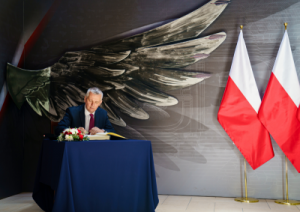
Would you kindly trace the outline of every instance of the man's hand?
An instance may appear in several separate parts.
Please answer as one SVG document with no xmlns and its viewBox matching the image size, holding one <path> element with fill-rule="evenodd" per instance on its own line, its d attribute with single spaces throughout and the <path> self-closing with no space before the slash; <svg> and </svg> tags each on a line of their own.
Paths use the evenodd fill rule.
<svg viewBox="0 0 300 212">
<path fill-rule="evenodd" d="M 97 128 L 99 127 L 94 127 L 89 131 L 91 135 L 95 135 L 97 133 L 104 133 L 104 130 L 102 129 Z"/>
<path fill-rule="evenodd" d="M 82 127 L 77 128 L 84 134 L 87 134 L 87 131 Z"/>
</svg>

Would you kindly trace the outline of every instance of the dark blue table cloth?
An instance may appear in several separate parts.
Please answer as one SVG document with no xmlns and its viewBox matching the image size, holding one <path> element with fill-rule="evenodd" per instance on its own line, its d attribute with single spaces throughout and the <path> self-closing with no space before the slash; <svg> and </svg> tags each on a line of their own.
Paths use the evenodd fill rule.
<svg viewBox="0 0 300 212">
<path fill-rule="evenodd" d="M 35 183 L 33 194 L 33 199 L 44 211 L 64 212 L 154 212 L 158 202 L 158 198 L 151 142 L 142 140 L 119 140 L 97 141 L 73 142 L 64 142 L 60 143 L 45 139 L 43 142 Z"/>
</svg>

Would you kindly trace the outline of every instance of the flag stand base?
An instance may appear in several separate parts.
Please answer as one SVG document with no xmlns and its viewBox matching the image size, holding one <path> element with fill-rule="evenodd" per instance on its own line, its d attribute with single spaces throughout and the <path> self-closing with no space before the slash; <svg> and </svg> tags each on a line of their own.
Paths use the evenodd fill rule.
<svg viewBox="0 0 300 212">
<path fill-rule="evenodd" d="M 287 200 L 281 199 L 279 200 L 275 200 L 275 203 L 279 204 L 288 205 L 300 205 L 300 201 L 294 200 Z"/>
<path fill-rule="evenodd" d="M 240 197 L 233 199 L 238 202 L 250 203 L 254 203 L 259 202 L 259 200 L 254 198 L 248 198 L 247 185 L 247 173 L 246 164 L 246 160 L 244 157 L 244 172 L 245 188 L 245 197 Z"/>
<path fill-rule="evenodd" d="M 254 203 L 259 202 L 259 200 L 254 198 L 250 198 L 241 197 L 233 199 L 238 202 L 250 203 Z"/>
<path fill-rule="evenodd" d="M 288 189 L 288 171 L 287 156 L 285 156 L 286 175 L 286 199 L 283 199 L 275 200 L 275 203 L 279 204 L 288 205 L 300 205 L 300 201 L 294 200 L 289 200 Z"/>
</svg>

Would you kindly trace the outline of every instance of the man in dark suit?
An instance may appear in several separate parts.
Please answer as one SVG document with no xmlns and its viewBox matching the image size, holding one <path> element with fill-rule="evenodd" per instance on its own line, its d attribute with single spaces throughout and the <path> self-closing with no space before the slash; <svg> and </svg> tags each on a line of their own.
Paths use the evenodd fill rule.
<svg viewBox="0 0 300 212">
<path fill-rule="evenodd" d="M 93 135 L 97 133 L 110 132 L 115 132 L 113 127 L 108 119 L 107 112 L 103 109 L 99 107 L 102 102 L 103 94 L 101 90 L 95 87 L 88 90 L 84 99 L 85 104 L 79 106 L 73 107 L 68 108 L 64 117 L 59 123 L 55 130 L 56 135 L 58 135 L 65 129 L 70 127 L 73 128 L 77 128 L 83 132 Z"/>
</svg>

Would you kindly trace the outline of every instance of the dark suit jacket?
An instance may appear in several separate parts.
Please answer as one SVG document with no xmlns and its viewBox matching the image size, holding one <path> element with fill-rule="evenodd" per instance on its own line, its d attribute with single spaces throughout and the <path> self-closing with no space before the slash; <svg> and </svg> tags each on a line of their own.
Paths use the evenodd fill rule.
<svg viewBox="0 0 300 212">
<path fill-rule="evenodd" d="M 85 109 L 85 104 L 82 105 L 68 108 L 64 117 L 59 123 L 58 125 L 55 129 L 55 134 L 58 135 L 65 129 L 70 127 L 72 128 L 76 128 L 81 127 L 85 128 L 85 113 L 84 115 Z M 106 130 L 108 132 L 115 132 L 113 127 L 108 119 L 107 113 L 104 109 L 100 108 L 98 108 L 95 112 L 95 127 Z"/>
</svg>

